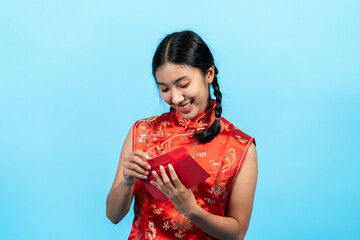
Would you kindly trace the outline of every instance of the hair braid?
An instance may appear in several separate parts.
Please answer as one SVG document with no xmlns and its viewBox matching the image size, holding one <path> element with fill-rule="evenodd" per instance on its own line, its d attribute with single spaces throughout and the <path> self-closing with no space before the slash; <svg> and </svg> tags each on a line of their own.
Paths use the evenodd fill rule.
<svg viewBox="0 0 360 240">
<path fill-rule="evenodd" d="M 221 102 L 222 98 L 222 94 L 221 94 L 219 85 L 217 79 L 217 75 L 218 71 L 216 67 L 215 68 L 215 75 L 212 84 L 213 90 L 214 88 L 214 94 L 216 98 L 215 115 L 216 118 L 220 118 L 221 117 L 222 109 Z"/>
<path fill-rule="evenodd" d="M 221 129 L 220 116 L 221 118 L 222 109 L 221 102 L 222 98 L 222 94 L 221 94 L 219 85 L 217 79 L 217 75 L 218 71 L 216 67 L 215 68 L 215 75 L 212 84 L 212 86 L 214 90 L 214 94 L 216 98 L 215 113 L 215 119 L 212 125 L 204 130 L 200 132 L 194 134 L 193 138 L 197 140 L 200 144 L 204 144 L 209 142 L 219 134 Z"/>
</svg>

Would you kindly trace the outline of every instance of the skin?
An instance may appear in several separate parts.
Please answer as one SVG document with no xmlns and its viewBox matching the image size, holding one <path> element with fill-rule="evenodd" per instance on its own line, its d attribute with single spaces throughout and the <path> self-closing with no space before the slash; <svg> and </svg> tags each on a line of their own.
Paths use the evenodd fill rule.
<svg viewBox="0 0 360 240">
<path fill-rule="evenodd" d="M 154 171 L 152 173 L 157 181 L 150 182 L 156 187 L 165 194 L 178 210 L 195 224 L 209 235 L 218 239 L 243 239 L 246 234 L 250 220 L 253 204 L 258 173 L 257 158 L 255 146 L 251 144 L 240 171 L 234 180 L 230 194 L 227 209 L 226 216 L 220 216 L 212 214 L 206 211 L 199 206 L 191 190 L 187 189 L 180 181 L 176 173 L 171 164 L 169 166 L 170 175 L 168 176 L 165 171 L 163 166 L 160 167 L 161 176 Z M 212 66 L 204 76 L 200 70 L 189 66 L 167 63 L 156 71 L 156 77 L 163 100 L 175 109 L 179 109 L 184 104 L 191 102 L 192 106 L 190 111 L 182 116 L 191 119 L 195 117 L 204 110 L 211 104 L 211 100 L 208 86 L 213 81 L 214 75 L 214 67 Z M 107 207 L 106 209 L 107 217 L 116 225 L 127 213 L 130 207 L 133 196 L 133 191 L 135 183 L 137 179 L 146 179 L 150 174 L 146 169 L 150 168 L 149 164 L 146 162 L 149 157 L 146 153 L 138 150 L 132 151 L 132 133 L 133 129 L 131 128 L 127 136 L 122 149 L 116 175 L 107 200 Z"/>
</svg>

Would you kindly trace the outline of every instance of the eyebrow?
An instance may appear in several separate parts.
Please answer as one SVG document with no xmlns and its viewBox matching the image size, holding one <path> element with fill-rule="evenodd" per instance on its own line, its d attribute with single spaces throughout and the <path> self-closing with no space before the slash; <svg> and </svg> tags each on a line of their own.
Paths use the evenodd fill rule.
<svg viewBox="0 0 360 240">
<path fill-rule="evenodd" d="M 174 84 L 175 84 L 184 79 L 190 77 L 188 76 L 183 76 L 181 77 L 176 80 L 175 80 Z M 159 85 L 162 85 L 167 86 L 167 84 L 163 83 L 157 81 L 158 86 Z"/>
</svg>

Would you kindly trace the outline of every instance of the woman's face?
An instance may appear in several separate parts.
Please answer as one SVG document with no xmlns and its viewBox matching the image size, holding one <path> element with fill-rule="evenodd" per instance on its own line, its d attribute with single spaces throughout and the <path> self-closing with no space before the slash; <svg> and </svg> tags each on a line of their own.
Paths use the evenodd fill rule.
<svg viewBox="0 0 360 240">
<path fill-rule="evenodd" d="M 209 92 L 209 84 L 213 81 L 214 75 L 214 65 L 210 68 L 204 77 L 200 69 L 192 67 L 188 65 L 184 65 L 169 63 L 167 63 L 160 67 L 156 72 L 156 79 L 160 89 L 160 93 L 163 100 L 172 107 L 180 112 L 186 119 L 192 119 L 202 112 L 212 103 Z"/>
</svg>

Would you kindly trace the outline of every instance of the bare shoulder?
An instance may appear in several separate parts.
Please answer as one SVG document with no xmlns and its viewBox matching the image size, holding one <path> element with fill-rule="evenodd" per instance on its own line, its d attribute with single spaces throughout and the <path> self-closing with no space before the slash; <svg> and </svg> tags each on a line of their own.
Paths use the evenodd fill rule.
<svg viewBox="0 0 360 240">
<path fill-rule="evenodd" d="M 251 144 L 246 154 L 245 159 L 244 159 L 240 170 L 234 181 L 235 184 L 239 186 L 240 185 L 246 185 L 251 182 L 253 184 L 249 186 L 255 189 L 256 184 L 258 175 L 258 174 L 257 151 L 254 143 L 251 143 Z"/>
<path fill-rule="evenodd" d="M 125 151 L 129 151 L 131 152 L 133 144 L 133 130 L 134 126 L 131 126 L 130 130 L 129 130 L 124 142 L 122 149 L 121 153 L 122 151 L 122 154 L 125 149 Z"/>
<path fill-rule="evenodd" d="M 251 144 L 245 157 L 244 164 L 243 168 L 246 165 L 255 164 L 255 162 L 257 166 L 257 152 L 256 147 L 254 143 L 251 143 Z"/>
</svg>

